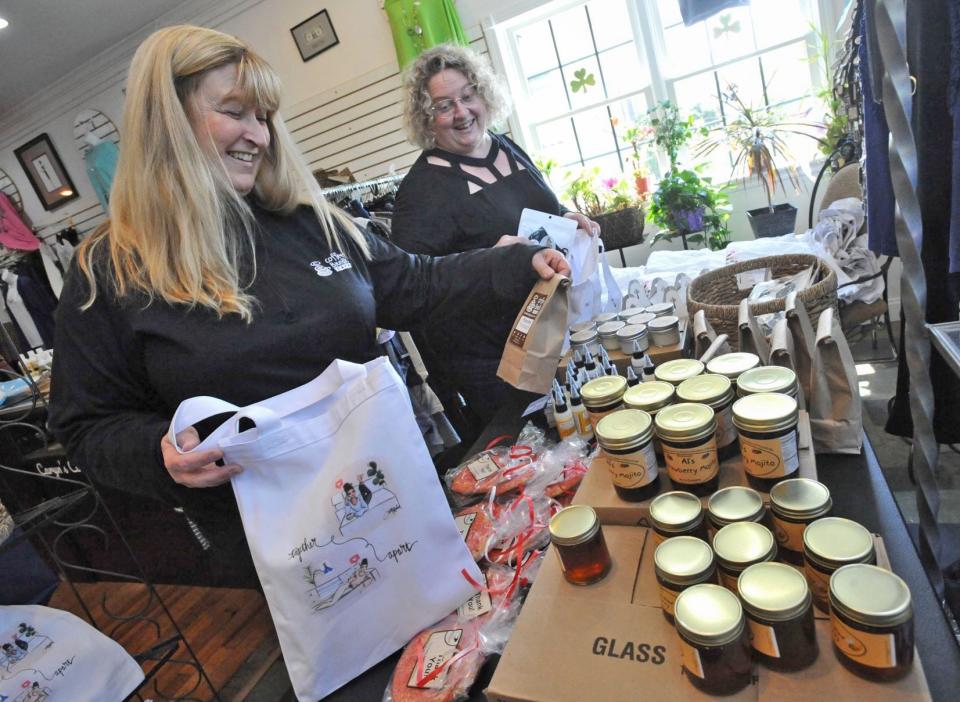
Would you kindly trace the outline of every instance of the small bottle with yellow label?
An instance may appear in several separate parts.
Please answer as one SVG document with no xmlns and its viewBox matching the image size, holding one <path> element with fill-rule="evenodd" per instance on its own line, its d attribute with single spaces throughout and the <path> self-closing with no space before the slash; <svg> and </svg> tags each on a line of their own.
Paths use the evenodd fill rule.
<svg viewBox="0 0 960 702">
<path fill-rule="evenodd" d="M 658 546 L 654 554 L 655 572 L 659 588 L 661 606 L 664 616 L 670 623 L 674 623 L 674 604 L 679 594 L 689 587 L 702 583 L 714 583 L 716 579 L 714 555 L 710 546 L 703 540 L 688 536 L 680 536 L 667 539 Z"/>
<path fill-rule="evenodd" d="M 780 560 L 796 565 L 803 565 L 803 534 L 808 524 L 818 519 L 828 516 L 832 508 L 832 500 L 828 488 L 820 482 L 804 478 L 784 480 L 770 490 L 770 510 L 774 534 L 777 540 Z"/>
<path fill-rule="evenodd" d="M 717 423 L 712 407 L 697 403 L 678 403 L 660 410 L 655 419 L 656 432 L 661 444 L 668 475 L 675 489 L 685 490 L 699 496 L 708 495 L 716 490 L 719 480 L 719 459 L 717 451 L 716 432 Z"/>
<path fill-rule="evenodd" d="M 607 575 L 611 567 L 611 559 L 604 539 L 600 522 L 593 508 L 585 505 L 574 505 L 562 509 L 551 518 L 549 525 L 550 537 L 558 556 L 565 579 L 573 585 L 588 585 L 599 581 Z"/>
<path fill-rule="evenodd" d="M 829 611 L 829 584 L 831 576 L 840 567 L 851 564 L 876 564 L 876 556 L 873 538 L 869 531 L 858 523 L 848 519 L 837 517 L 826 517 L 815 521 L 808 525 L 803 533 L 804 553 L 804 573 L 812 590 L 814 604 L 823 611 Z"/>
<path fill-rule="evenodd" d="M 736 401 L 732 407 L 733 420 L 740 437 L 740 449 L 745 473 L 749 484 L 756 489 L 767 492 L 780 481 L 794 476 L 799 469 L 798 424 L 798 405 L 795 399 L 787 395 L 775 393 L 759 393 L 746 396 Z"/>
<path fill-rule="evenodd" d="M 624 409 L 612 412 L 601 419 L 595 427 L 596 438 L 606 462 L 614 488 L 618 496 L 625 501 L 636 502 L 651 498 L 658 493 L 660 484 L 658 463 L 652 443 L 653 433 L 652 420 L 648 414 L 640 410 Z"/>
<path fill-rule="evenodd" d="M 683 491 L 673 491 L 657 495 L 649 505 L 650 520 L 654 542 L 658 545 L 667 539 L 682 536 L 696 537 L 708 543 L 704 510 L 700 499 L 691 493 Z"/>
<path fill-rule="evenodd" d="M 713 540 L 713 548 L 717 558 L 719 583 L 734 593 L 738 593 L 738 580 L 742 572 L 751 565 L 775 560 L 777 550 L 776 542 L 770 530 L 761 524 L 750 522 L 737 522 L 719 530 Z"/>
</svg>

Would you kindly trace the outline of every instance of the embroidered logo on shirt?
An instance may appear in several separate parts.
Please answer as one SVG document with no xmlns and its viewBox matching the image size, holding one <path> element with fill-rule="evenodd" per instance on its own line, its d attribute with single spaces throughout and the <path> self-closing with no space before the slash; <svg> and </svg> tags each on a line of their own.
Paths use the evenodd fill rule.
<svg viewBox="0 0 960 702">
<path fill-rule="evenodd" d="M 332 253 L 322 261 L 313 261 L 309 264 L 314 268 L 318 276 L 323 277 L 329 276 L 336 271 L 340 271 L 353 268 L 347 257 L 340 253 Z"/>
</svg>

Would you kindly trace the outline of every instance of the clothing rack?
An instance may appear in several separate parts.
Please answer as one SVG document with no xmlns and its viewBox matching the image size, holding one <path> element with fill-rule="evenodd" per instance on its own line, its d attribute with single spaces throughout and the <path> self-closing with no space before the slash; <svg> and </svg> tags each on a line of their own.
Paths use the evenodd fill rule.
<svg viewBox="0 0 960 702">
<path fill-rule="evenodd" d="M 322 189 L 321 193 L 328 198 L 335 196 L 373 188 L 385 185 L 396 185 L 407 175 L 404 173 L 385 176 L 370 180 L 354 183 L 348 183 L 338 186 Z"/>
</svg>

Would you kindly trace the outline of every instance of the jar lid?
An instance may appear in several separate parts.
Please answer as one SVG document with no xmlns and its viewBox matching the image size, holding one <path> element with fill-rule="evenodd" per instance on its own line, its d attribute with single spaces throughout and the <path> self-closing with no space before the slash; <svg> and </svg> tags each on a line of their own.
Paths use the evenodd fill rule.
<svg viewBox="0 0 960 702">
<path fill-rule="evenodd" d="M 742 486 L 732 486 L 716 491 L 709 499 L 707 505 L 708 512 L 723 525 L 743 521 L 753 521 L 763 513 L 763 501 L 761 495 L 754 489 Z"/>
<path fill-rule="evenodd" d="M 549 524 L 549 529 L 552 542 L 558 545 L 576 545 L 584 542 L 593 537 L 600 528 L 600 523 L 593 508 L 586 505 L 574 505 L 562 509 L 551 518 Z"/>
<path fill-rule="evenodd" d="M 661 494 L 654 498 L 650 504 L 649 509 L 651 520 L 658 526 L 672 527 L 678 530 L 693 525 L 702 520 L 703 507 L 699 498 L 691 493 L 683 491 L 673 491 Z"/>
<path fill-rule="evenodd" d="M 589 381 L 581 388 L 580 393 L 584 403 L 588 405 L 601 406 L 616 400 L 622 396 L 627 386 L 627 381 L 625 377 L 617 375 L 615 376 L 602 376 Z"/>
<path fill-rule="evenodd" d="M 677 388 L 677 397 L 684 402 L 698 402 L 711 405 L 724 403 L 731 398 L 733 393 L 731 380 L 726 376 L 715 374 L 702 374 L 682 381 Z"/>
<path fill-rule="evenodd" d="M 735 378 L 740 374 L 759 365 L 760 361 L 759 357 L 755 354 L 746 352 L 733 352 L 720 355 L 710 360 L 707 364 L 707 369 L 709 373 L 713 373 L 725 375 L 731 378 Z"/>
<path fill-rule="evenodd" d="M 641 324 L 646 325 L 651 321 L 656 318 L 656 315 L 650 313 L 642 312 L 633 315 L 626 320 L 629 325 L 637 325 Z"/>
<path fill-rule="evenodd" d="M 624 409 L 615 411 L 605 416 L 596 424 L 595 431 L 598 441 L 604 448 L 617 449 L 639 445 L 652 438 L 653 429 L 651 416 L 645 411 L 633 409 Z"/>
<path fill-rule="evenodd" d="M 900 577 L 882 568 L 866 564 L 852 564 L 836 569 L 830 580 L 829 590 L 831 607 L 857 622 L 870 626 L 887 627 L 903 623 L 912 617 L 911 594 L 908 586 Z"/>
<path fill-rule="evenodd" d="M 770 491 L 771 506 L 783 516 L 800 518 L 812 516 L 828 511 L 832 506 L 832 501 L 829 489 L 823 484 L 815 480 L 804 478 L 796 478 L 782 481 L 776 484 Z"/>
<path fill-rule="evenodd" d="M 802 534 L 805 550 L 816 560 L 821 560 L 833 563 L 859 563 L 874 559 L 874 544 L 872 535 L 866 528 L 854 521 L 839 517 L 825 517 L 809 523 Z"/>
<path fill-rule="evenodd" d="M 665 302 L 663 303 L 657 303 L 646 307 L 645 311 L 658 317 L 661 317 L 665 315 L 672 315 L 675 310 L 675 306 L 673 302 Z"/>
<path fill-rule="evenodd" d="M 613 320 L 601 324 L 598 326 L 597 331 L 600 336 L 614 336 L 622 328 L 627 325 L 625 322 L 618 320 Z"/>
<path fill-rule="evenodd" d="M 631 408 L 652 411 L 657 410 L 670 404 L 675 396 L 675 386 L 670 383 L 659 381 L 647 381 L 628 388 L 623 397 L 624 404 Z"/>
<path fill-rule="evenodd" d="M 645 325 L 641 324 L 636 325 L 627 323 L 616 332 L 617 339 L 626 340 L 633 340 L 641 338 L 647 334 L 647 329 Z"/>
<path fill-rule="evenodd" d="M 598 336 L 596 329 L 588 328 L 581 331 L 571 333 L 570 338 L 571 345 L 586 345 L 597 340 Z"/>
<path fill-rule="evenodd" d="M 597 323 L 591 320 L 589 321 L 579 322 L 574 324 L 569 327 L 569 331 L 571 335 L 587 330 L 596 330 Z"/>
<path fill-rule="evenodd" d="M 683 381 L 701 374 L 704 369 L 704 364 L 695 359 L 674 359 L 663 363 L 655 367 L 654 375 L 657 380 L 669 382 L 675 385 L 679 385 Z M 652 330 L 652 322 L 650 327 Z"/>
<path fill-rule="evenodd" d="M 741 395 L 760 393 L 782 393 L 793 396 L 797 394 L 797 377 L 795 372 L 791 369 L 779 366 L 764 366 L 747 370 L 737 377 L 737 388 Z"/>
<path fill-rule="evenodd" d="M 771 531 L 761 524 L 754 522 L 737 522 L 725 526 L 718 531 L 714 537 L 713 547 L 719 561 L 741 570 L 751 564 L 774 559 L 776 552 L 776 541 Z"/>
<path fill-rule="evenodd" d="M 716 429 L 715 411 L 707 405 L 695 403 L 679 403 L 666 407 L 657 413 L 655 421 L 657 435 L 663 439 L 681 441 L 691 441 L 714 433 Z"/>
<path fill-rule="evenodd" d="M 658 546 L 654 554 L 655 571 L 660 575 L 677 584 L 685 584 L 698 582 L 704 575 L 712 570 L 714 566 L 714 555 L 710 546 L 701 539 L 690 536 L 679 536 L 667 539 Z"/>
<path fill-rule="evenodd" d="M 622 310 L 617 313 L 617 318 L 620 320 L 625 322 L 642 311 L 643 308 L 633 307 Z"/>
<path fill-rule="evenodd" d="M 739 575 L 738 590 L 746 612 L 760 618 L 775 621 L 785 621 L 793 619 L 804 613 L 810 607 L 812 599 L 809 587 L 805 577 L 799 570 L 782 563 L 765 562 L 749 566 Z"/>
<path fill-rule="evenodd" d="M 739 599 L 727 588 L 711 584 L 698 584 L 685 589 L 677 598 L 674 604 L 674 616 L 677 629 L 689 640 L 699 645 L 713 647 L 725 645 L 738 639 L 742 633 L 744 625 L 743 612 Z"/>
<path fill-rule="evenodd" d="M 797 400 L 787 395 L 779 393 L 759 393 L 742 397 L 734 403 L 732 408 L 734 425 L 740 430 L 744 431 L 765 432 L 774 432 L 789 428 L 798 422 L 798 405 Z"/>
<path fill-rule="evenodd" d="M 599 325 L 610 321 L 618 319 L 618 313 L 614 312 L 603 312 L 599 313 L 593 317 L 593 321 Z"/>
<path fill-rule="evenodd" d="M 679 327 L 679 318 L 671 315 L 665 316 L 658 316 L 647 323 L 648 328 L 652 331 L 664 331 Z"/>
</svg>

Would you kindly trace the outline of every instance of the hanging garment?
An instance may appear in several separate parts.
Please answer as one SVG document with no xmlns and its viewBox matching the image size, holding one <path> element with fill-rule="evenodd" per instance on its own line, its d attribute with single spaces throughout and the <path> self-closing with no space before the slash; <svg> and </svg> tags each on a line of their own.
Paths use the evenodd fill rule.
<svg viewBox="0 0 960 702">
<path fill-rule="evenodd" d="M 50 244 L 42 241 L 40 249 L 41 259 L 46 277 L 55 296 L 59 299 L 63 286 L 63 277 L 64 269 L 62 269 L 57 256 Z"/>
<path fill-rule="evenodd" d="M 947 5 L 950 21 L 951 37 L 950 82 L 948 90 L 948 106 L 952 119 L 953 128 L 952 151 L 952 177 L 950 239 L 950 273 L 960 272 L 960 0 L 948 0 Z"/>
<path fill-rule="evenodd" d="M 17 291 L 39 334 L 46 348 L 53 348 L 54 338 L 54 316 L 57 304 L 57 299 L 42 281 L 38 280 L 29 271 L 24 271 L 17 276 L 16 286 Z"/>
<path fill-rule="evenodd" d="M 4 271 L 3 279 L 8 285 L 5 301 L 9 312 L 21 331 L 30 347 L 43 346 L 43 340 L 23 300 L 18 291 L 18 276 L 8 271 Z"/>
<path fill-rule="evenodd" d="M 4 193 L 0 191 L 0 244 L 12 249 L 28 251 L 33 251 L 39 248 L 40 243 L 37 238 L 22 220 L 16 209 Z"/>
<path fill-rule="evenodd" d="M 686 26 L 690 26 L 698 22 L 709 18 L 720 11 L 733 7 L 749 5 L 749 0 L 679 0 L 679 4 L 681 15 Z"/>
<path fill-rule="evenodd" d="M 111 141 L 101 141 L 88 149 L 84 155 L 84 159 L 88 177 L 100 202 L 103 207 L 104 211 L 108 211 L 108 206 L 110 189 L 116 169 L 119 152 L 117 145 Z"/>
<path fill-rule="evenodd" d="M 65 239 L 62 242 L 58 240 L 51 243 L 51 246 L 61 267 L 64 271 L 68 270 L 75 250 L 74 246 Z"/>
<path fill-rule="evenodd" d="M 442 43 L 455 43 L 465 46 L 469 44 L 453 0 L 386 0 L 384 6 L 391 29 L 397 54 L 399 67 L 402 69 L 426 49 Z"/>
</svg>

